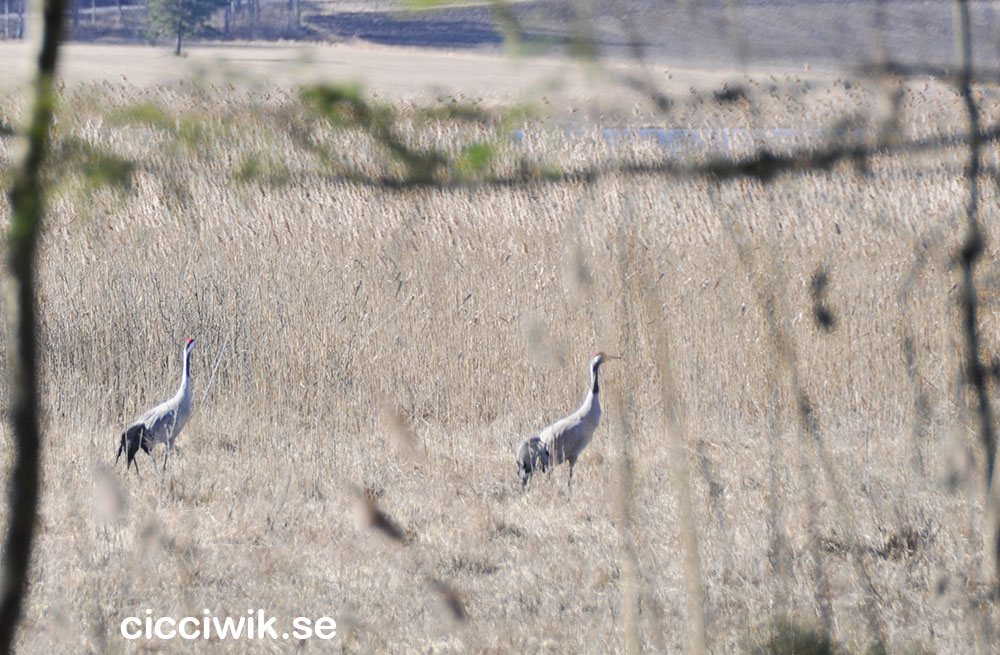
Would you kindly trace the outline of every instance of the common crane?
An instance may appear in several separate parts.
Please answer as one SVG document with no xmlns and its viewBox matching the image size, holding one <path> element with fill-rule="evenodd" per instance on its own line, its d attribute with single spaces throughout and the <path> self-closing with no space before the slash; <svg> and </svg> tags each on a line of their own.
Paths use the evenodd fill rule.
<svg viewBox="0 0 1000 655">
<path fill-rule="evenodd" d="M 605 362 L 619 357 L 598 352 L 590 360 L 591 385 L 581 406 L 573 413 L 557 421 L 544 429 L 539 435 L 540 444 L 547 456 L 547 465 L 556 466 L 564 461 L 569 461 L 569 483 L 571 487 L 574 466 L 581 453 L 590 442 L 598 425 L 601 414 L 598 379 L 600 366 Z"/>
<path fill-rule="evenodd" d="M 127 469 L 134 463 L 138 475 L 138 464 L 134 457 L 140 448 L 148 454 L 155 461 L 152 450 L 159 443 L 165 443 L 168 455 L 173 448 L 174 442 L 190 416 L 192 405 L 192 396 L 189 364 L 190 354 L 195 344 L 194 338 L 188 338 L 183 353 L 183 368 L 180 386 L 174 396 L 144 413 L 122 433 L 116 459 L 116 465 L 123 451 L 127 453 Z M 164 456 L 164 471 L 168 456 Z"/>
</svg>

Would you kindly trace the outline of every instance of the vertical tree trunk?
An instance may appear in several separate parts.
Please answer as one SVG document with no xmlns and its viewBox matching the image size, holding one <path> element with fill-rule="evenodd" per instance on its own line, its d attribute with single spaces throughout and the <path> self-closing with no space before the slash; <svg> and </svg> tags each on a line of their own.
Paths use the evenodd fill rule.
<svg viewBox="0 0 1000 655">
<path fill-rule="evenodd" d="M 179 56 L 181 54 L 182 42 L 182 25 L 180 21 L 178 21 L 177 28 L 177 39 L 176 44 L 175 55 Z"/>
<path fill-rule="evenodd" d="M 3 30 L 3 36 L 5 40 L 9 38 L 9 0 L 4 0 L 3 7 L 3 19 L 4 23 Z"/>
<path fill-rule="evenodd" d="M 91 0 L 90 7 L 90 22 L 91 26 L 96 26 L 96 0 Z"/>
<path fill-rule="evenodd" d="M 121 27 L 125 27 L 125 20 L 122 2 L 122 0 L 116 0 L 118 11 L 118 20 Z"/>
<path fill-rule="evenodd" d="M 81 0 L 70 0 L 72 3 L 72 14 L 74 32 L 79 26 L 79 5 Z M 24 0 L 25 2 L 28 0 Z"/>
<path fill-rule="evenodd" d="M 41 235 L 46 192 L 42 170 L 48 148 L 49 134 L 56 103 L 55 79 L 58 49 L 63 30 L 65 0 L 45 0 L 42 6 L 44 17 L 34 90 L 22 156 L 13 171 L 13 182 L 9 191 L 10 219 L 6 236 L 7 264 L 4 270 L 9 350 L 7 363 L 9 391 L 5 419 L 9 420 L 14 448 L 12 470 L 6 482 L 9 503 L 3 540 L 3 567 L 0 578 L 0 655 L 11 653 L 28 583 L 40 492 L 40 453 L 42 442 L 40 385 L 38 378 L 38 307 L 36 285 L 37 245 Z"/>
<path fill-rule="evenodd" d="M 231 32 L 230 34 L 232 15 L 232 2 L 228 2 L 225 7 L 224 14 L 224 38 L 227 39 L 231 38 Z"/>
<path fill-rule="evenodd" d="M 23 40 L 25 37 L 25 8 L 26 0 L 20 0 L 19 8 L 18 25 L 18 29 L 17 38 Z"/>
</svg>

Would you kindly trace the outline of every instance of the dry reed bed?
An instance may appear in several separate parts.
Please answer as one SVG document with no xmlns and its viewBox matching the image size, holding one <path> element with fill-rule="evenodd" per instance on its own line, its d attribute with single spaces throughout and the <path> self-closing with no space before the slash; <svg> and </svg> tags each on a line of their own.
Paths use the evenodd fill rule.
<svg viewBox="0 0 1000 655">
<path fill-rule="evenodd" d="M 46 435 L 44 507 L 21 652 L 120 649 L 119 621 L 150 608 L 162 615 L 239 615 L 257 606 L 278 617 L 337 615 L 344 651 L 606 652 L 623 647 L 622 519 L 615 506 L 623 425 L 636 466 L 631 495 L 638 566 L 641 639 L 674 651 L 687 648 L 687 617 L 678 510 L 660 392 L 657 344 L 666 339 L 691 474 L 711 651 L 745 650 L 783 613 L 812 624 L 828 595 L 838 640 L 861 651 L 872 641 L 855 563 L 863 562 L 879 594 L 875 607 L 894 651 L 968 652 L 977 650 L 983 520 L 982 464 L 958 382 L 957 290 L 950 261 L 962 232 L 961 152 L 877 157 L 867 176 L 847 166 L 764 184 L 608 174 L 591 182 L 394 191 L 339 180 L 303 140 L 303 133 L 370 171 L 384 170 L 384 155 L 361 135 L 318 128 L 292 99 L 111 89 L 87 89 L 72 98 L 76 136 L 139 161 L 131 192 L 82 191 L 67 177 L 51 212 L 41 264 Z M 583 459 L 572 495 L 561 470 L 522 495 L 514 478 L 513 444 L 580 402 L 586 382 L 584 362 L 595 347 L 618 352 L 626 361 L 604 367 L 607 421 Z M 110 468 L 117 434 L 126 421 L 173 389 L 186 336 L 194 336 L 195 415 L 180 440 L 182 454 L 160 478 L 142 457 L 143 480 Z M 521 159 L 562 165 L 656 156 L 651 143 L 611 145 L 530 122 L 522 146 L 501 155 L 499 170 Z M 802 390 L 811 399 L 843 499 L 799 429 L 789 368 L 776 356 L 761 298 L 769 298 L 795 352 Z M 196 147 L 161 130 L 116 124 L 114 108 L 137 101 L 160 102 L 177 117 L 199 117 Z M 774 124 L 814 129 L 838 106 L 810 90 L 760 98 Z M 906 133 L 962 125 L 946 93 L 916 86 L 905 93 Z M 364 489 L 413 541 L 404 547 L 359 529 L 354 519 L 355 489 Z M 425 127 L 405 112 L 403 130 L 412 143 L 459 148 L 457 140 L 489 134 L 489 125 Z M 691 104 L 677 110 L 687 125 L 756 125 L 752 107 Z M 984 349 L 997 352 L 995 246 L 982 273 Z M 378 418 L 385 404 L 399 408 L 417 437 L 416 457 L 402 455 Z M 813 322 L 810 280 L 822 269 L 831 281 L 825 299 L 838 322 L 828 334 Z M 444 580 L 462 596 L 470 620 L 451 619 L 429 579 Z M 239 183 L 235 174 L 248 156 L 262 157 L 280 174 Z M 984 219 L 990 244 L 998 243 L 995 188 L 985 186 Z M 844 89 L 852 113 L 878 108 L 871 89 Z M 214 652 L 269 652 L 268 642 L 213 642 Z M 908 370 L 903 343 L 912 340 L 914 368 Z M 851 508 L 853 534 L 839 501 Z"/>
</svg>

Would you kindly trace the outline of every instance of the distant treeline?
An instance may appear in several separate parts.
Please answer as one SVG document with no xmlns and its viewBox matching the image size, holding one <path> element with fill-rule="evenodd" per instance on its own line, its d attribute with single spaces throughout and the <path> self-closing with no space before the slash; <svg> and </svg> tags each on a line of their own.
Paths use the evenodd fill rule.
<svg viewBox="0 0 1000 655">
<path fill-rule="evenodd" d="M 182 37 L 222 38 L 285 38 L 300 35 L 301 21 L 298 0 L 266 0 L 267 7 L 262 7 L 262 0 L 182 0 L 175 2 L 160 0 L 73 0 L 67 8 L 65 26 L 66 40 L 89 41 L 98 40 L 155 41 L 164 36 L 175 39 L 177 32 L 176 25 L 181 24 Z M 23 39 L 26 35 L 26 27 L 30 22 L 26 17 L 26 0 L 0 0 L 0 39 Z"/>
</svg>

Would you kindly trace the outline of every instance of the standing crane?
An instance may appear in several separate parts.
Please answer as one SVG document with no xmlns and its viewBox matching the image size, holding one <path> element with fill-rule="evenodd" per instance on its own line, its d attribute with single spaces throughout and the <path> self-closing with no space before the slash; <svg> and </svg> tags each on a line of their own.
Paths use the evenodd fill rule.
<svg viewBox="0 0 1000 655">
<path fill-rule="evenodd" d="M 155 458 L 152 452 L 157 443 L 165 443 L 168 455 L 173 449 L 175 440 L 190 416 L 192 405 L 192 396 L 189 364 L 190 354 L 195 344 L 194 338 L 188 338 L 183 353 L 183 368 L 180 386 L 173 397 L 142 414 L 122 433 L 116 459 L 116 465 L 123 452 L 127 452 L 127 470 L 133 461 L 138 475 L 138 464 L 134 457 L 140 448 L 152 457 L 155 467 Z M 164 471 L 166 467 L 167 455 L 164 455 Z"/>
<path fill-rule="evenodd" d="M 598 377 L 600 365 L 609 360 L 622 358 L 597 351 L 590 361 L 591 385 L 581 406 L 573 413 L 557 421 L 544 429 L 539 435 L 540 444 L 546 454 L 546 465 L 556 466 L 564 461 L 569 461 L 569 485 L 571 486 L 574 466 L 581 453 L 590 442 L 598 425 L 601 414 Z"/>
<path fill-rule="evenodd" d="M 545 472 L 549 464 L 549 453 L 538 436 L 533 436 L 526 439 L 519 445 L 516 456 L 518 464 L 519 473 L 521 477 L 522 487 L 526 486 L 532 474 L 536 471 Z"/>
</svg>

